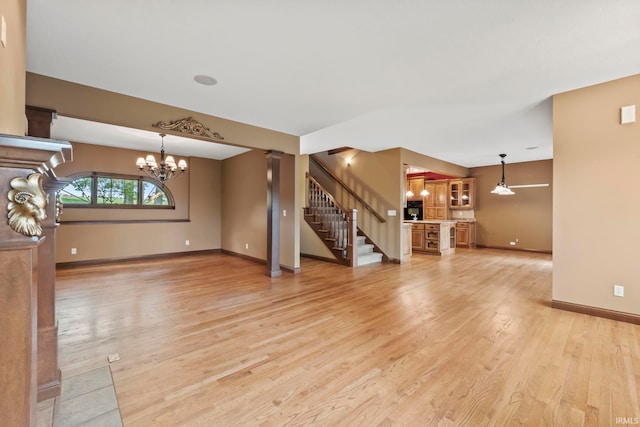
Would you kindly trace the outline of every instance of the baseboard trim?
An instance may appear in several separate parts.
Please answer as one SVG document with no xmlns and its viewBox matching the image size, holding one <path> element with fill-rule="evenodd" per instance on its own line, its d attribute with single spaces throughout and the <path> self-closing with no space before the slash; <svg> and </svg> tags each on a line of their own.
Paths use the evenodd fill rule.
<svg viewBox="0 0 640 427">
<path fill-rule="evenodd" d="M 628 323 L 640 325 L 640 315 L 622 312 L 596 307 L 583 305 L 561 301 L 556 300 L 552 300 L 550 306 L 557 309 L 595 316 Z"/>
<path fill-rule="evenodd" d="M 502 250 L 517 251 L 537 253 L 548 254 L 552 254 L 552 251 L 550 250 L 531 249 L 514 247 L 508 246 L 501 246 L 481 245 L 477 244 L 475 248 L 497 249 Z"/>
<path fill-rule="evenodd" d="M 212 249 L 210 250 L 204 250 L 183 252 L 160 254 L 156 254 L 134 257 L 111 258 L 105 259 L 89 260 L 69 262 L 56 263 L 56 268 L 62 269 L 83 266 L 87 266 L 134 261 L 158 259 L 171 258 L 186 256 L 214 254 L 220 254 L 222 249 Z"/>
<path fill-rule="evenodd" d="M 244 254 L 239 253 L 224 249 L 222 248 L 221 253 L 241 258 L 250 261 L 261 264 L 265 264 L 266 260 Z M 298 274 L 302 271 L 300 268 L 296 268 L 286 265 L 280 264 L 280 269 L 290 272 L 294 274 Z M 271 276 L 274 277 L 280 277 L 278 276 Z"/>
<path fill-rule="evenodd" d="M 40 402 L 59 396 L 61 392 L 61 372 L 58 368 L 57 373 L 57 378 L 47 383 L 39 385 L 37 389 L 37 401 Z"/>
<path fill-rule="evenodd" d="M 254 262 L 262 264 L 267 261 L 261 259 L 223 249 L 212 249 L 210 250 L 206 250 L 183 252 L 175 253 L 157 254 L 135 257 L 114 258 L 94 260 L 90 260 L 71 262 L 57 263 L 56 268 L 62 269 L 83 266 L 87 266 L 134 261 L 171 258 L 187 256 L 214 254 L 225 254 L 242 258 Z M 281 269 L 297 274 L 301 272 L 301 268 L 296 268 L 284 265 L 280 265 Z"/>
<path fill-rule="evenodd" d="M 340 264 L 337 259 L 333 258 L 324 257 L 311 254 L 301 253 L 299 256 L 313 259 L 332 263 Z"/>
</svg>

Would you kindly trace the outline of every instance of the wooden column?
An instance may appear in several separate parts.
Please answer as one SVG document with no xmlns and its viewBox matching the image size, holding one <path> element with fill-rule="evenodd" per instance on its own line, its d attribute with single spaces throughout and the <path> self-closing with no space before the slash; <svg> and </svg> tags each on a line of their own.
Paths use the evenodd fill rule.
<svg viewBox="0 0 640 427">
<path fill-rule="evenodd" d="M 60 372 L 58 365 L 58 330 L 55 318 L 55 276 L 56 272 L 55 257 L 55 235 L 58 224 L 57 218 L 58 214 L 56 203 L 57 192 L 70 181 L 58 179 L 52 171 L 48 170 L 44 179 L 43 186 L 49 201 L 46 212 L 48 217 L 41 223 L 45 239 L 38 249 L 39 258 L 38 273 L 37 335 L 38 343 L 37 349 L 38 357 L 37 369 L 38 401 L 45 400 L 60 394 L 61 383 Z M 25 111 L 28 121 L 28 135 L 41 138 L 50 138 L 51 125 L 56 112 L 52 110 L 38 107 L 26 106 Z"/>
<path fill-rule="evenodd" d="M 33 136 L 41 138 L 50 138 L 50 132 L 52 121 L 55 117 L 57 113 L 55 110 L 32 106 L 25 106 L 25 113 L 28 122 L 27 129 L 27 133 L 29 136 Z"/>
<path fill-rule="evenodd" d="M 58 328 L 55 316 L 56 250 L 56 242 L 55 235 L 59 224 L 58 219 L 57 192 L 70 181 L 57 179 L 50 170 L 43 179 L 43 187 L 48 197 L 49 202 L 46 209 L 47 217 L 41 224 L 43 231 L 44 240 L 38 248 L 38 277 L 37 320 L 37 337 L 38 341 L 37 352 L 38 356 L 37 373 L 38 401 L 46 400 L 59 395 L 61 388 L 61 375 L 58 365 Z"/>
<path fill-rule="evenodd" d="M 34 426 L 36 421 L 37 373 L 37 296 L 39 256 L 39 247 L 46 239 L 43 234 L 19 232 L 6 220 L 0 222 L 0 303 L 0 340 L 2 347 L 0 353 L 0 418 L 5 426 Z M 12 184 L 16 178 L 26 178 L 35 173 L 44 176 L 59 164 L 70 158 L 72 146 L 66 142 L 7 135 L 0 135 L 0 210 L 7 219 L 10 203 L 15 205 L 11 212 L 13 218 L 37 218 L 28 214 L 16 214 L 15 203 L 9 196 L 11 191 L 17 191 Z M 46 209 L 46 205 L 37 209 L 26 203 L 21 203 L 20 212 Z M 47 200 L 44 192 L 40 190 L 40 200 Z M 34 223 L 41 225 L 42 219 L 39 215 Z"/>
<path fill-rule="evenodd" d="M 280 208 L 280 162 L 283 152 L 272 150 L 266 153 L 267 159 L 267 268 L 266 275 L 272 277 L 280 277 L 281 273 L 279 260 L 280 238 L 279 216 Z"/>
</svg>

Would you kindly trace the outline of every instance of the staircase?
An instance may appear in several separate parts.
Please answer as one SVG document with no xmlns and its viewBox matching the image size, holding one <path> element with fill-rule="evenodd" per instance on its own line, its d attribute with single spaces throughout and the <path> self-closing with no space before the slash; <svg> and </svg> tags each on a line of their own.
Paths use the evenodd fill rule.
<svg viewBox="0 0 640 427">
<path fill-rule="evenodd" d="M 305 208 L 304 215 L 305 220 L 329 249 L 339 263 L 353 267 L 383 262 L 383 254 L 357 226 L 356 221 L 357 217 L 356 210 L 347 210 L 341 207 L 329 193 L 311 176 L 307 175 L 309 185 L 308 198 L 308 207 Z"/>
<path fill-rule="evenodd" d="M 381 263 L 383 258 L 383 253 L 375 251 L 375 246 L 370 243 L 366 243 L 367 238 L 363 235 L 356 235 L 356 245 L 358 253 L 357 262 L 357 266 L 372 264 L 377 264 Z"/>
</svg>

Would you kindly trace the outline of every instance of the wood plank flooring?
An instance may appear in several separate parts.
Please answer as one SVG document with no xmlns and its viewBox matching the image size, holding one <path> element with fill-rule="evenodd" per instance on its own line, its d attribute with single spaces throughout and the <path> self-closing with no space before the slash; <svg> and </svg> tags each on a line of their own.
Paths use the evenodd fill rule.
<svg viewBox="0 0 640 427">
<path fill-rule="evenodd" d="M 617 417 L 640 417 L 640 326 L 558 310 L 550 308 L 552 263 L 549 255 L 481 249 L 457 251 L 455 255 L 443 258 L 416 254 L 408 264 L 370 266 L 354 269 L 303 258 L 301 274 L 268 279 L 263 265 L 220 253 L 58 270 L 57 315 L 59 322 L 60 361 L 63 377 L 105 366 L 108 354 L 118 353 L 121 359 L 110 365 L 124 426 L 301 426 L 410 426 L 447 425 L 492 426 L 525 425 L 598 426 L 615 425 Z"/>
</svg>

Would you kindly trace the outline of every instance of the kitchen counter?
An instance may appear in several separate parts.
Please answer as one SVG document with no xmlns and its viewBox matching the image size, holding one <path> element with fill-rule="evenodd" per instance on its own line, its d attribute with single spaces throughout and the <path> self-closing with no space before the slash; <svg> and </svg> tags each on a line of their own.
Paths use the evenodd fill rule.
<svg viewBox="0 0 640 427">
<path fill-rule="evenodd" d="M 450 223 L 454 224 L 458 221 L 454 220 L 404 220 L 404 223 L 411 224 L 441 224 L 445 223 L 446 224 Z"/>
<path fill-rule="evenodd" d="M 403 226 L 411 225 L 411 230 L 412 252 L 418 251 L 440 255 L 455 253 L 456 241 L 456 221 L 452 220 L 405 220 Z"/>
</svg>

